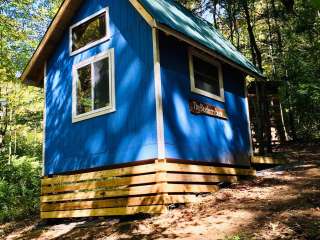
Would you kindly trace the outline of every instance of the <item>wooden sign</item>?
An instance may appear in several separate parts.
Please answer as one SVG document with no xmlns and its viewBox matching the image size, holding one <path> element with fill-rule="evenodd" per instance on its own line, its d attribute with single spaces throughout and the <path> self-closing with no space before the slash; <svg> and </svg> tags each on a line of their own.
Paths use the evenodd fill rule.
<svg viewBox="0 0 320 240">
<path fill-rule="evenodd" d="M 189 106 L 191 113 L 198 115 L 206 115 L 219 118 L 226 119 L 228 118 L 225 110 L 224 110 L 208 104 L 202 103 L 199 102 L 194 100 L 190 100 L 189 105 Z"/>
</svg>

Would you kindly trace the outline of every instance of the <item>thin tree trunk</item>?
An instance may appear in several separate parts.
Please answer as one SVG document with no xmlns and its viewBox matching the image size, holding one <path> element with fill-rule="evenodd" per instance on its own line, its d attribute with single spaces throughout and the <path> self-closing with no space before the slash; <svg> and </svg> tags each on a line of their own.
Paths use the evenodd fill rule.
<svg viewBox="0 0 320 240">
<path fill-rule="evenodd" d="M 285 7 L 288 13 L 293 13 L 294 11 L 294 4 L 295 4 L 294 0 L 281 0 L 282 3 Z"/>
<path fill-rule="evenodd" d="M 213 10 L 212 15 L 213 13 L 214 26 L 216 29 L 220 29 L 219 28 L 217 20 L 217 6 L 219 2 L 218 0 L 213 0 Z"/>
<path fill-rule="evenodd" d="M 270 55 L 272 66 L 272 72 L 273 80 L 277 79 L 276 78 L 276 69 L 274 59 L 274 46 L 272 36 L 272 32 L 271 19 L 270 21 L 271 17 L 269 6 L 269 2 L 270 1 L 266 0 L 266 4 L 267 16 L 266 21 L 267 19 L 268 31 L 269 45 Z"/>
<path fill-rule="evenodd" d="M 234 44 L 234 31 L 233 16 L 232 1 L 228 1 L 230 2 L 226 4 L 227 16 L 228 26 L 230 31 L 229 38 L 232 44 Z"/>
<path fill-rule="evenodd" d="M 248 5 L 247 0 L 242 0 L 242 5 L 244 10 L 247 26 L 248 33 L 250 41 L 251 48 L 254 50 L 256 59 L 256 63 L 258 66 L 261 72 L 263 72 L 262 61 L 262 57 L 261 52 L 258 47 L 251 22 L 251 18 Z"/>
<path fill-rule="evenodd" d="M 272 14 L 275 26 L 275 30 L 277 35 L 278 51 L 279 50 L 281 54 L 282 52 L 283 46 L 281 33 L 280 28 L 278 21 L 279 16 L 278 12 L 276 8 L 275 1 L 273 0 L 271 0 Z"/>
<path fill-rule="evenodd" d="M 270 129 L 271 124 L 270 121 L 268 105 L 266 97 L 265 87 L 263 82 L 256 81 L 256 90 L 258 105 L 257 103 L 258 108 L 257 111 L 258 111 L 256 115 L 260 117 L 257 118 L 257 123 L 259 131 L 258 135 L 257 133 L 259 144 L 259 153 L 264 154 L 266 149 L 269 152 L 271 152 L 271 127 Z M 262 55 L 260 50 L 257 44 L 253 28 L 251 21 L 251 17 L 247 0 L 243 0 L 241 1 L 245 16 L 250 43 L 251 53 L 252 51 L 253 62 L 257 65 L 261 72 L 263 72 L 262 61 Z"/>
<path fill-rule="evenodd" d="M 289 119 L 290 133 L 292 140 L 295 141 L 297 140 L 297 136 L 295 126 L 293 106 L 292 99 L 292 91 L 290 81 L 290 79 L 288 75 L 288 73 L 286 70 L 286 77 L 287 81 L 286 94 L 288 98 L 289 104 L 289 110 L 288 115 Z"/>
</svg>

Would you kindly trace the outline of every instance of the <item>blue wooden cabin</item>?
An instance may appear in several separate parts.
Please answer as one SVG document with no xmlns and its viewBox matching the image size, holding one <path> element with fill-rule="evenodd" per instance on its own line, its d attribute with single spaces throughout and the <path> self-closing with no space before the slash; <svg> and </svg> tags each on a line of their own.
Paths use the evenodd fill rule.
<svg viewBox="0 0 320 240">
<path fill-rule="evenodd" d="M 173 0 L 65 0 L 60 9 L 22 75 L 22 81 L 45 88 L 45 101 L 44 176 L 42 182 L 41 212 L 43 218 L 58 218 L 133 214 L 138 212 L 159 213 L 165 211 L 168 204 L 192 201 L 195 193 L 216 191 L 217 186 L 213 183 L 235 181 L 238 175 L 254 175 L 250 165 L 251 147 L 245 77 L 249 75 L 260 78 L 262 74 L 217 31 L 208 23 L 192 14 Z"/>
</svg>

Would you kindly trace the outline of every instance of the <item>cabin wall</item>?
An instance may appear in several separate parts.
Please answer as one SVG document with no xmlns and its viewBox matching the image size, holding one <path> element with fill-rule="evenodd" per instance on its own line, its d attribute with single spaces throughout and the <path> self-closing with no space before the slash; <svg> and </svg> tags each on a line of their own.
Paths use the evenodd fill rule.
<svg viewBox="0 0 320 240">
<path fill-rule="evenodd" d="M 182 42 L 161 33 L 160 38 L 160 48 L 161 70 L 164 114 L 164 127 L 166 158 L 189 160 L 207 162 L 215 164 L 230 164 L 242 166 L 250 166 L 249 157 L 250 151 L 247 110 L 245 94 L 245 77 L 237 70 L 224 64 L 223 68 L 225 99 L 225 103 L 219 102 L 211 99 L 191 92 L 190 88 L 190 84 L 188 56 L 188 46 Z M 226 110 L 228 116 L 228 120 L 202 115 L 193 115 L 189 109 L 189 100 L 196 100 L 200 102 L 209 104 Z"/>
<path fill-rule="evenodd" d="M 152 30 L 127 0 L 87 0 L 75 16 L 71 25 L 91 15 L 105 7 L 109 7 L 111 35 L 110 40 L 74 56 L 70 57 L 69 52 L 69 30 L 65 33 L 60 45 L 57 46 L 55 54 L 50 58 L 47 64 L 46 93 L 45 175 L 48 175 L 81 170 L 157 158 L 156 115 L 153 70 Z M 116 112 L 76 123 L 72 123 L 72 66 L 110 48 L 115 48 L 115 76 L 116 98 Z"/>
</svg>

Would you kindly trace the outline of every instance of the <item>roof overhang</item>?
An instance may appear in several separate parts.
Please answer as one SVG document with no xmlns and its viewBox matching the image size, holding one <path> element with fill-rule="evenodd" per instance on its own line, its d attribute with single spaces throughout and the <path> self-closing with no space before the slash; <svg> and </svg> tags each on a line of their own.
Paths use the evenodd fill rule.
<svg viewBox="0 0 320 240">
<path fill-rule="evenodd" d="M 171 35 L 180 40 L 185 42 L 190 45 L 202 51 L 207 54 L 212 56 L 217 59 L 241 71 L 246 74 L 256 78 L 261 79 L 262 77 L 256 73 L 239 65 L 216 53 L 210 49 L 202 45 L 178 32 L 164 25 L 160 24 L 156 24 L 156 28 L 157 28 L 162 31 L 169 35 Z"/>
<path fill-rule="evenodd" d="M 185 42 L 190 45 L 214 57 L 219 60 L 232 66 L 246 74 L 256 78 L 259 79 L 264 79 L 263 77 L 255 72 L 241 66 L 222 56 L 218 54 L 214 51 L 201 44 L 194 40 L 175 30 L 165 25 L 156 22 L 152 15 L 148 13 L 148 12 L 144 7 L 139 1 L 140 0 L 129 0 L 130 2 L 135 8 L 139 13 L 151 27 L 156 28 L 164 32 L 169 35 L 173 36 L 178 39 Z"/>
<path fill-rule="evenodd" d="M 21 76 L 21 80 L 25 83 L 31 85 L 42 87 L 43 85 L 44 72 L 44 68 L 46 61 L 55 50 L 59 43 L 63 35 L 65 30 L 70 23 L 75 13 L 79 8 L 84 0 L 65 0 L 62 4 L 44 36 L 33 55 L 23 72 Z"/>
<path fill-rule="evenodd" d="M 64 0 L 58 12 L 49 27 L 28 64 L 24 70 L 21 76 L 22 81 L 27 84 L 41 87 L 43 86 L 44 68 L 46 61 L 54 51 L 58 45 L 63 35 L 65 30 L 69 25 L 75 13 L 82 4 L 83 0 Z M 148 12 L 138 0 L 129 0 L 129 1 L 137 11 L 152 28 L 156 28 L 185 42 L 190 45 L 205 52 L 206 53 L 232 66 L 253 77 L 262 79 L 261 75 L 239 65 L 228 59 L 223 56 L 221 56 L 212 50 L 194 40 L 171 28 L 162 24 L 157 23 L 154 17 L 150 14 Z"/>
</svg>

